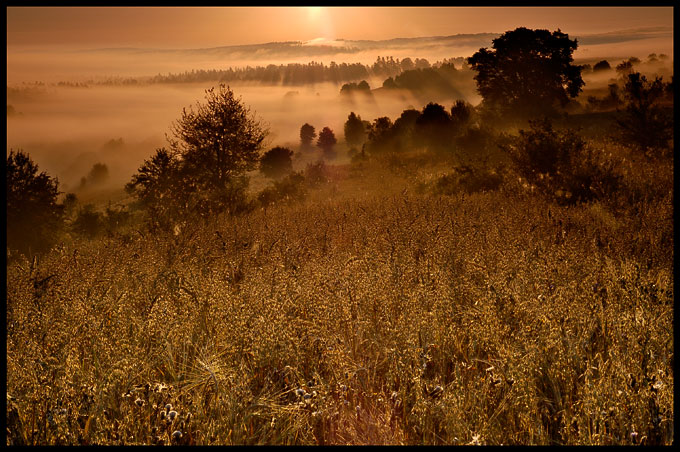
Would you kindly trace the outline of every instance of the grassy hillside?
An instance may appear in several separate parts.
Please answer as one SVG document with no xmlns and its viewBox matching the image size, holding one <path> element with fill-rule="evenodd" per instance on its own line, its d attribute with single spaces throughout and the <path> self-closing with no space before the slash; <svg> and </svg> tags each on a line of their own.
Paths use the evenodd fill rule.
<svg viewBox="0 0 680 452">
<path fill-rule="evenodd" d="M 673 277 L 672 162 L 630 164 L 618 153 L 626 188 L 604 200 L 573 206 L 559 205 L 507 178 L 499 190 L 469 194 L 437 195 L 425 188 L 433 173 L 451 168 L 386 168 L 382 163 L 367 163 L 359 170 L 336 171 L 337 178 L 310 193 L 305 202 L 280 203 L 236 216 L 178 225 L 172 232 L 148 232 L 141 228 L 91 241 L 76 239 L 35 260 L 15 259 L 7 267 L 7 353 L 8 443 L 32 444 L 669 444 L 673 431 Z"/>
</svg>

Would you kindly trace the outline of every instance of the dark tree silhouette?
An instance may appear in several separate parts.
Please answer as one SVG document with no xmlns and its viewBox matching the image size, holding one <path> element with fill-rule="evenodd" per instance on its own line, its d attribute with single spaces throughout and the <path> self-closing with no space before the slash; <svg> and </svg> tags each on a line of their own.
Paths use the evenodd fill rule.
<svg viewBox="0 0 680 452">
<path fill-rule="evenodd" d="M 320 133 L 317 142 L 317 146 L 323 150 L 325 156 L 330 158 L 334 156 L 334 147 L 337 142 L 337 140 L 332 130 L 328 127 L 324 127 Z"/>
<path fill-rule="evenodd" d="M 367 148 L 370 154 L 375 154 L 393 149 L 393 143 L 394 131 L 393 124 L 390 118 L 385 116 L 383 117 L 376 118 L 370 126 L 368 130 L 368 139 Z"/>
<path fill-rule="evenodd" d="M 370 95 L 371 93 L 370 85 L 364 80 L 363 80 L 357 84 L 353 82 L 344 84 L 341 88 L 340 93 L 343 95 L 349 95 L 355 92 L 357 92 L 365 94 Z"/>
<path fill-rule="evenodd" d="M 600 71 L 611 70 L 612 69 L 608 61 L 606 60 L 602 60 L 594 65 L 593 67 L 593 71 L 596 72 Z"/>
<path fill-rule="evenodd" d="M 260 161 L 260 171 L 267 177 L 275 179 L 284 176 L 292 171 L 292 161 L 293 151 L 284 147 L 277 146 L 266 152 L 262 157 Z"/>
<path fill-rule="evenodd" d="M 127 192 L 137 198 L 138 205 L 149 212 L 153 224 L 168 226 L 170 219 L 179 216 L 181 211 L 188 207 L 187 198 L 189 191 L 183 191 L 181 185 L 181 162 L 165 148 L 159 148 L 152 157 L 144 162 L 132 179 L 125 187 Z"/>
<path fill-rule="evenodd" d="M 312 148 L 312 143 L 314 139 L 317 135 L 315 129 L 312 125 L 306 123 L 300 128 L 301 149 L 308 150 Z"/>
<path fill-rule="evenodd" d="M 81 188 L 87 185 L 99 185 L 105 182 L 109 179 L 109 171 L 107 165 L 100 163 L 95 163 L 86 178 L 81 178 Z"/>
<path fill-rule="evenodd" d="M 408 57 L 401 60 L 400 66 L 401 64 L 401 69 L 402 71 L 406 71 L 415 69 L 415 65 L 413 61 L 409 58 Z"/>
<path fill-rule="evenodd" d="M 577 40 L 570 40 L 568 36 L 560 31 L 536 30 L 521 27 L 507 32 L 492 41 L 493 50 L 482 48 L 467 60 L 473 69 L 479 73 L 473 78 L 477 81 L 478 92 L 482 95 L 484 106 L 495 108 L 503 112 L 526 116 L 554 112 L 557 106 L 563 107 L 582 90 L 584 83 L 581 77 L 581 68 L 571 64 L 573 60 L 572 54 L 577 47 Z"/>
<path fill-rule="evenodd" d="M 435 103 L 428 103 L 415 123 L 416 129 L 417 139 L 428 147 L 433 150 L 440 150 L 450 144 L 452 139 L 451 118 L 449 114 L 442 105 Z"/>
<path fill-rule="evenodd" d="M 27 255 L 48 251 L 56 239 L 58 232 L 62 226 L 63 206 L 59 205 L 56 200 L 59 193 L 57 180 L 50 177 L 44 172 L 39 173 L 38 166 L 33 162 L 28 154 L 20 150 L 16 151 L 11 151 L 7 158 L 6 175 L 6 183 L 7 203 L 6 207 L 7 221 L 7 249 L 18 251 Z"/>
<path fill-rule="evenodd" d="M 465 127 L 472 119 L 474 108 L 471 104 L 465 101 L 461 100 L 457 100 L 454 104 L 451 109 L 451 120 L 455 127 L 460 128 Z"/>
<path fill-rule="evenodd" d="M 370 87 L 368 83 L 364 80 L 363 80 L 357 84 L 357 89 L 361 91 L 366 91 L 370 92 Z"/>
<path fill-rule="evenodd" d="M 358 116 L 352 111 L 344 125 L 344 136 L 349 147 L 358 147 L 362 145 L 366 138 L 366 133 L 364 121 L 362 121 L 360 116 Z"/>
<path fill-rule="evenodd" d="M 396 119 L 394 123 L 394 127 L 400 135 L 404 136 L 404 134 L 412 131 L 418 118 L 421 116 L 421 112 L 415 109 L 409 108 L 410 109 L 403 110 L 399 118 Z"/>
<path fill-rule="evenodd" d="M 673 125 L 672 110 L 668 111 L 663 109 L 660 103 L 666 93 L 666 86 L 660 77 L 656 77 L 654 81 L 650 82 L 641 73 L 636 72 L 628 75 L 628 79 L 624 87 L 624 97 L 626 101 L 626 108 L 617 122 L 621 132 L 620 138 L 623 143 L 647 153 L 654 149 L 666 150 L 673 135 Z"/>
<path fill-rule="evenodd" d="M 431 65 L 427 59 L 423 59 L 417 58 L 416 57 L 415 64 L 416 69 L 426 69 L 431 67 Z"/>
<path fill-rule="evenodd" d="M 413 146 L 413 138 L 416 121 L 420 117 L 421 111 L 411 108 L 402 111 L 400 117 L 396 119 L 393 126 L 393 130 L 396 137 L 397 137 L 394 143 L 396 151 L 403 151 L 409 149 Z"/>
<path fill-rule="evenodd" d="M 63 212 L 66 217 L 70 217 L 73 214 L 78 203 L 78 199 L 76 193 L 67 193 L 64 198 L 62 202 L 63 208 Z"/>
<path fill-rule="evenodd" d="M 395 89 L 399 88 L 398 86 L 392 77 L 388 77 L 390 78 L 385 79 L 382 86 L 386 89 Z"/>
<path fill-rule="evenodd" d="M 617 74 L 625 79 L 625 78 L 633 72 L 633 63 L 629 60 L 625 61 L 624 61 L 616 66 L 616 70 Z"/>
<path fill-rule="evenodd" d="M 103 215 L 96 211 L 93 204 L 85 204 L 80 210 L 77 216 L 71 225 L 71 229 L 78 234 L 79 234 L 91 239 L 95 238 L 103 230 L 104 222 Z"/>
</svg>

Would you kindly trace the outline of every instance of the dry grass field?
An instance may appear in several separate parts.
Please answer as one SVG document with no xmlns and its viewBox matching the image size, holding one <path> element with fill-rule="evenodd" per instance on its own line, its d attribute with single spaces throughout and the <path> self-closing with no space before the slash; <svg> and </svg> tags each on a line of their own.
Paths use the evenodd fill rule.
<svg viewBox="0 0 680 452">
<path fill-rule="evenodd" d="M 150 233 L 141 228 L 91 241 L 80 239 L 65 243 L 38 259 L 12 259 L 7 266 L 7 444 L 492 444 L 670 444 L 673 436 L 673 162 L 637 162 L 633 167 L 621 162 L 627 188 L 605 200 L 570 206 L 560 205 L 507 179 L 498 191 L 436 195 L 416 188 L 411 178 L 366 165 L 363 178 L 351 172 L 311 192 L 306 201 L 276 204 L 247 213 L 178 226 L 174 231 Z"/>
</svg>

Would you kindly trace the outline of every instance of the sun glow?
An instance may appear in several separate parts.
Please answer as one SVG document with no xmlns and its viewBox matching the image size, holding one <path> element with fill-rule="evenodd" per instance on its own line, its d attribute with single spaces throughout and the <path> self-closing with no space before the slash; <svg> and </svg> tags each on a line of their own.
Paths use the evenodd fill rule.
<svg viewBox="0 0 680 452">
<path fill-rule="evenodd" d="M 323 7 L 306 7 L 308 18 L 312 20 L 315 20 L 319 18 L 322 8 Z"/>
</svg>

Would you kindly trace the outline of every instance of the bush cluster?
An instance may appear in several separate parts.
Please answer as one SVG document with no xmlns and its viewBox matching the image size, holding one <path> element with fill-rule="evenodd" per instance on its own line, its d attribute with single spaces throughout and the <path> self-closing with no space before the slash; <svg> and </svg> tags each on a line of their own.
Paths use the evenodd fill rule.
<svg viewBox="0 0 680 452">
<path fill-rule="evenodd" d="M 577 203 L 600 199 L 616 191 L 620 183 L 620 175 L 616 174 L 613 163 L 605 159 L 601 152 L 591 148 L 583 138 L 571 129 L 556 130 L 548 119 L 530 121 L 530 130 L 520 130 L 518 136 L 512 138 L 501 146 L 513 162 L 515 170 L 530 184 L 538 188 L 540 192 L 562 203 Z"/>
</svg>

